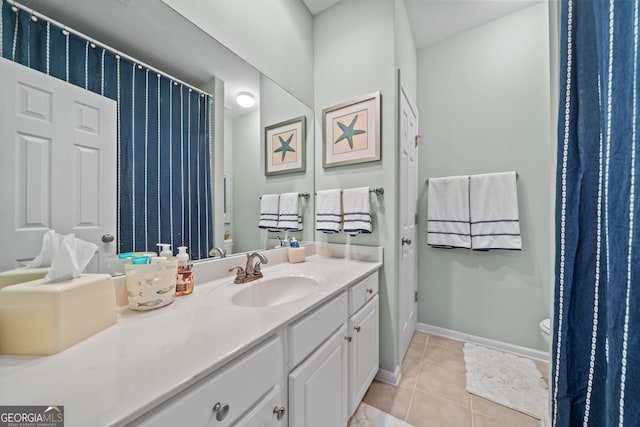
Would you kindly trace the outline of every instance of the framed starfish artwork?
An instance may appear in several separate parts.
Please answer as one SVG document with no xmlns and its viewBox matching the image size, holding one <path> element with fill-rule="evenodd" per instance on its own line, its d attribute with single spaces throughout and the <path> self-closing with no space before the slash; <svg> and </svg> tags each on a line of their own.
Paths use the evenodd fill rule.
<svg viewBox="0 0 640 427">
<path fill-rule="evenodd" d="M 380 143 L 380 115 L 381 95 L 379 91 L 369 95 L 328 108 L 323 110 L 323 167 L 325 168 L 380 160 L 381 156 Z"/>
<path fill-rule="evenodd" d="M 306 164 L 305 160 L 306 156 L 306 116 L 302 116 L 265 127 L 265 174 L 266 176 L 305 171 Z"/>
</svg>

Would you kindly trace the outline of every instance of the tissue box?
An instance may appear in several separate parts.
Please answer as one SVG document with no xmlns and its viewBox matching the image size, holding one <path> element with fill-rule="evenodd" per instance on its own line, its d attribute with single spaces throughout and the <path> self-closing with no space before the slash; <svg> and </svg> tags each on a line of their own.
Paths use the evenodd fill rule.
<svg viewBox="0 0 640 427">
<path fill-rule="evenodd" d="M 20 283 L 27 282 L 39 279 L 44 278 L 50 269 L 48 268 L 29 268 L 23 267 L 16 269 L 0 272 L 0 289 L 4 287 Z"/>
<path fill-rule="evenodd" d="M 42 279 L 6 287 L 0 290 L 0 354 L 25 355 L 50 355 L 61 351 L 116 323 L 117 317 L 114 286 L 110 275 L 100 274 L 85 274 L 72 280 L 49 284 L 44 284 Z"/>
</svg>

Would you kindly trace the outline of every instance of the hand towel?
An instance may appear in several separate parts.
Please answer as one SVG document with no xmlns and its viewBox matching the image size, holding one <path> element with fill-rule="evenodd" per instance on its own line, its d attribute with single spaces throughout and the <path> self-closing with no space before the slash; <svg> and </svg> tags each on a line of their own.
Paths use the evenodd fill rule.
<svg viewBox="0 0 640 427">
<path fill-rule="evenodd" d="M 452 176 L 451 177 L 433 178 L 429 179 L 428 186 L 427 238 L 428 245 L 440 248 L 471 248 L 469 205 L 469 176 Z"/>
<path fill-rule="evenodd" d="M 316 203 L 316 230 L 319 231 L 330 234 L 337 233 L 341 230 L 342 220 L 342 205 L 341 190 L 337 189 L 332 189 L 330 190 L 322 190 L 317 192 Z"/>
<path fill-rule="evenodd" d="M 278 220 L 279 198 L 279 194 L 264 194 L 261 198 L 260 217 L 259 221 L 258 228 L 272 230 L 277 230 Z"/>
<path fill-rule="evenodd" d="M 299 196 L 298 192 L 291 192 L 289 193 L 284 193 L 280 195 L 279 204 L 279 211 L 277 229 L 284 231 L 300 231 L 302 223 L 301 219 L 300 210 Z"/>
<path fill-rule="evenodd" d="M 346 189 L 343 193 L 344 224 L 343 231 L 353 235 L 364 233 L 371 233 L 372 229 L 370 202 L 370 191 L 369 187 L 360 187 L 358 188 Z"/>
<path fill-rule="evenodd" d="M 520 233 L 516 174 L 513 170 L 509 172 L 474 175 L 470 176 L 470 209 L 471 231 L 471 248 L 475 250 L 506 249 L 513 250 L 522 250 L 522 243 Z"/>
</svg>

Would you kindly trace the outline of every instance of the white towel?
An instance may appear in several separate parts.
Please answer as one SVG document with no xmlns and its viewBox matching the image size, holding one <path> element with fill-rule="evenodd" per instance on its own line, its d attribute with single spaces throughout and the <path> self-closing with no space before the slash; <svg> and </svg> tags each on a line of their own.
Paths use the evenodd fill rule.
<svg viewBox="0 0 640 427">
<path fill-rule="evenodd" d="M 337 189 L 333 189 L 329 190 L 321 190 L 317 192 L 316 203 L 316 230 L 330 234 L 337 233 L 341 230 L 342 220 L 342 205 L 341 190 Z"/>
<path fill-rule="evenodd" d="M 259 221 L 258 228 L 272 230 L 277 230 L 278 220 L 279 194 L 264 194 L 261 198 L 260 217 Z"/>
<path fill-rule="evenodd" d="M 279 204 L 279 211 L 277 229 L 284 231 L 298 231 L 302 230 L 302 222 L 300 212 L 299 194 L 296 192 L 291 192 L 289 193 L 284 193 L 280 195 Z"/>
<path fill-rule="evenodd" d="M 470 176 L 470 212 L 472 249 L 479 250 L 501 249 L 522 250 L 522 244 L 520 232 L 517 192 L 516 172 L 509 172 L 474 175 Z"/>
<path fill-rule="evenodd" d="M 361 187 L 344 190 L 343 195 L 344 223 L 344 232 L 354 235 L 364 233 L 371 233 L 372 229 L 370 201 L 370 191 L 369 187 Z"/>
<path fill-rule="evenodd" d="M 427 237 L 427 243 L 432 246 L 442 248 L 471 248 L 469 205 L 469 176 L 451 176 L 451 177 L 433 178 L 429 179 L 428 188 Z"/>
</svg>

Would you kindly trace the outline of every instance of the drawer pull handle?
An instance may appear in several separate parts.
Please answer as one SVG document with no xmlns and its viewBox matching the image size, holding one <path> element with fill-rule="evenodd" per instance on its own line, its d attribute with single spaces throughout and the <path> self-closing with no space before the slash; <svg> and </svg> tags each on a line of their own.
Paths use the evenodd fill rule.
<svg viewBox="0 0 640 427">
<path fill-rule="evenodd" d="M 273 412 L 276 416 L 277 420 L 281 420 L 285 413 L 285 408 L 283 407 L 275 407 L 273 411 Z"/>
<path fill-rule="evenodd" d="M 355 332 L 360 332 L 361 328 L 361 326 L 356 326 L 353 328 L 357 331 Z"/>
<path fill-rule="evenodd" d="M 216 415 L 216 419 L 217 421 L 221 421 L 225 419 L 228 413 L 230 408 L 228 404 L 222 404 L 218 401 L 214 406 L 212 410 Z"/>
<path fill-rule="evenodd" d="M 373 294 L 373 289 L 371 288 L 367 289 L 366 288 L 366 292 L 370 294 Z"/>
<path fill-rule="evenodd" d="M 352 337 L 348 336 L 345 336 L 345 340 L 347 340 L 347 342 L 351 342 L 352 341 Z"/>
</svg>

